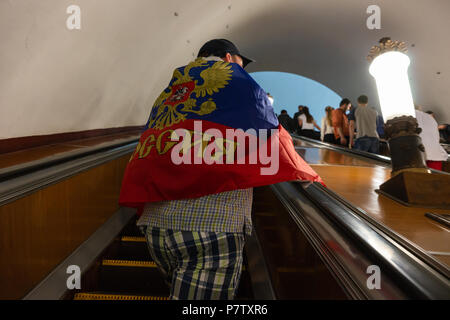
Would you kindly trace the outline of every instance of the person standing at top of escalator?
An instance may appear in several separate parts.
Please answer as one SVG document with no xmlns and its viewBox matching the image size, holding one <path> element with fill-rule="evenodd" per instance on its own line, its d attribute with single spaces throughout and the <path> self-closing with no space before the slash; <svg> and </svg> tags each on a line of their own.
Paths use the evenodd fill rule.
<svg viewBox="0 0 450 320">
<path fill-rule="evenodd" d="M 443 124 L 438 126 L 439 131 L 442 143 L 449 144 L 450 142 L 450 124 Z"/>
<path fill-rule="evenodd" d="M 419 134 L 422 140 L 422 144 L 423 144 L 425 148 L 426 162 L 428 167 L 434 169 L 439 170 L 443 170 L 443 162 L 448 160 L 448 155 L 444 148 L 440 144 L 440 138 L 439 134 L 438 125 L 434 117 L 429 114 L 417 109 L 418 108 L 416 105 L 416 118 L 419 126 L 422 130 L 420 134 Z"/>
<path fill-rule="evenodd" d="M 353 148 L 354 144 L 353 140 L 354 140 L 356 133 L 354 124 L 352 127 L 352 118 L 354 121 L 354 113 L 357 107 L 352 104 L 349 104 L 349 105 L 347 108 L 345 113 L 348 121 L 349 127 L 349 137 L 348 146 L 350 149 Z"/>
<path fill-rule="evenodd" d="M 314 127 L 318 129 L 320 132 L 320 128 L 315 121 L 312 115 L 310 114 L 309 109 L 307 106 L 303 106 L 303 114 L 301 114 L 298 118 L 298 122 L 299 126 L 301 129 L 301 135 L 309 138 L 318 140 L 318 134 L 314 131 Z"/>
<path fill-rule="evenodd" d="M 286 110 L 281 110 L 281 114 L 278 116 L 278 120 L 283 127 L 290 133 L 291 133 L 294 131 L 293 120 L 289 115 Z"/>
<path fill-rule="evenodd" d="M 332 111 L 332 124 L 334 131 L 334 135 L 336 140 L 336 144 L 346 147 L 348 147 L 349 137 L 349 128 L 348 119 L 345 113 L 347 109 L 351 104 L 350 100 L 344 97 L 340 103 L 339 108 Z"/>
<path fill-rule="evenodd" d="M 438 124 L 438 129 L 439 131 L 440 137 L 440 141 L 447 144 L 450 143 L 450 125 L 448 124 Z M 436 121 L 438 123 L 438 121 L 433 111 L 429 110 L 425 112 L 432 116 Z"/>
<path fill-rule="evenodd" d="M 322 119 L 321 124 L 321 141 L 327 142 L 330 143 L 335 143 L 335 141 L 332 123 L 332 113 L 333 109 L 330 105 L 325 108 L 325 115 Z"/>
<path fill-rule="evenodd" d="M 298 112 L 295 113 L 293 117 L 294 123 L 294 131 L 299 135 L 301 135 L 301 128 L 298 123 L 298 118 L 302 113 L 303 115 L 303 107 L 304 106 L 300 105 L 298 107 Z"/>
<path fill-rule="evenodd" d="M 381 114 L 377 116 L 377 121 L 376 125 L 377 129 L 376 129 L 380 139 L 384 139 L 385 138 L 385 134 L 384 127 L 385 127 L 384 120 Z"/>
<path fill-rule="evenodd" d="M 353 147 L 353 132 L 356 127 L 356 139 L 354 143 L 354 148 L 358 150 L 378 154 L 379 152 L 379 136 L 377 132 L 377 119 L 378 115 L 377 111 L 372 108 L 368 107 L 368 98 L 366 95 L 362 95 L 357 99 L 358 103 L 358 107 L 354 108 L 353 111 L 349 114 L 350 126 L 349 124 L 350 142 L 350 147 Z"/>
<path fill-rule="evenodd" d="M 274 100 L 273 96 L 269 93 L 267 93 L 267 96 L 272 106 L 273 106 Z"/>
</svg>

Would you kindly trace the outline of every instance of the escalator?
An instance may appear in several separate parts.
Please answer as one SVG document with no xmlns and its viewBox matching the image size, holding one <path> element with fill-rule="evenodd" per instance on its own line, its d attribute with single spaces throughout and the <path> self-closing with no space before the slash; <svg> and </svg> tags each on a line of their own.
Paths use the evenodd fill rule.
<svg viewBox="0 0 450 320">
<path fill-rule="evenodd" d="M 135 217 L 129 223 L 83 275 L 81 285 L 82 290 L 69 291 L 64 299 L 85 300 L 166 300 L 169 294 L 167 286 L 162 279 L 159 274 L 155 264 L 150 257 L 146 244 L 145 239 L 135 225 Z"/>
<path fill-rule="evenodd" d="M 236 298 L 240 300 L 267 299 L 295 300 L 304 299 L 337 300 L 358 299 L 446 299 L 450 297 L 449 275 L 447 269 L 416 248 L 382 229 L 336 195 L 319 184 L 287 183 L 255 188 L 253 208 L 254 233 L 246 244 L 244 269 Z M 137 217 L 133 216 L 111 243 L 94 261 L 82 277 L 82 290 L 66 290 L 63 299 L 88 300 L 167 300 L 169 290 L 150 258 L 144 239 L 135 225 Z M 370 276 L 367 272 L 369 265 L 381 268 L 382 287 L 375 290 L 367 284 Z"/>
<path fill-rule="evenodd" d="M 169 287 L 164 281 L 149 253 L 146 241 L 141 232 L 136 225 L 136 217 L 135 215 L 114 240 L 94 262 L 90 268 L 83 274 L 81 285 L 82 290 L 72 290 L 67 292 L 63 299 L 70 300 L 167 300 L 169 296 Z M 236 298 L 242 300 L 253 299 L 247 268 L 246 258 L 244 255 L 244 265 L 240 285 L 237 291 Z"/>
<path fill-rule="evenodd" d="M 306 236 L 301 231 L 286 209 L 277 197 L 271 186 L 254 188 L 254 199 L 252 215 L 257 238 L 261 244 L 263 255 L 265 259 L 276 298 L 281 300 L 290 299 L 327 299 L 340 300 L 347 299 L 345 292 L 336 281 Z"/>
<path fill-rule="evenodd" d="M 350 202 L 336 190 L 313 183 L 285 182 L 274 185 L 254 188 L 253 216 L 254 234 L 246 240 L 244 268 L 236 298 L 241 300 L 286 299 L 450 299 L 449 268 L 433 256 Z M 22 267 L 6 269 L 13 270 L 27 267 L 30 271 L 34 265 L 27 266 L 28 261 L 47 261 L 54 264 L 52 270 L 40 272 L 40 282 L 35 282 L 23 299 L 128 300 L 164 300 L 168 298 L 169 290 L 150 257 L 142 234 L 136 226 L 136 216 L 133 210 L 120 208 L 110 212 L 107 218 L 86 215 L 74 216 L 70 233 L 77 235 L 92 220 L 98 224 L 88 237 L 78 239 L 77 247 L 71 243 L 66 255 L 60 254 L 57 259 L 52 257 L 54 247 L 33 260 L 21 260 Z M 0 181 L 0 206 L 14 205 L 16 200 L 30 195 L 32 186 L 44 190 L 73 176 L 80 190 L 88 189 L 93 180 L 87 172 L 101 167 L 101 175 L 95 172 L 96 178 L 109 177 L 120 186 L 121 172 L 137 142 L 133 140 L 92 151 L 35 168 L 27 168 L 22 175 L 19 169 L 12 174 L 4 173 L 4 181 Z M 333 150 L 324 156 L 324 150 L 331 149 L 303 139 L 303 145 L 296 148 L 306 161 L 325 172 L 331 168 L 329 163 L 343 161 L 344 165 L 339 167 L 339 172 L 354 169 L 361 164 L 363 169 L 390 170 L 387 161 L 382 158 L 368 158 L 363 154 L 350 154 L 345 150 Z M 107 203 L 116 201 L 111 194 L 102 195 L 84 192 L 78 202 L 83 201 L 83 210 L 94 212 L 99 211 L 98 198 Z M 81 273 L 81 289 L 68 290 L 66 281 L 68 277 L 67 267 L 73 265 L 79 266 Z M 382 286 L 379 290 L 368 287 L 368 269 L 376 265 L 381 271 Z M 50 221 L 44 226 L 40 220 L 41 235 L 46 234 L 54 222 Z M 59 232 L 59 243 L 69 243 L 70 237 Z M 68 206 L 66 202 L 54 209 L 58 212 Z M 116 174 L 104 174 L 111 166 Z M 54 208 L 58 199 L 48 199 Z M 116 190 L 103 187 L 101 191 L 110 192 Z M 120 164 L 108 165 L 116 160 L 120 158 Z M 13 244 L 15 234 L 9 234 Z M 30 239 L 30 245 L 37 240 Z M 65 225 L 57 225 L 60 230 Z"/>
</svg>

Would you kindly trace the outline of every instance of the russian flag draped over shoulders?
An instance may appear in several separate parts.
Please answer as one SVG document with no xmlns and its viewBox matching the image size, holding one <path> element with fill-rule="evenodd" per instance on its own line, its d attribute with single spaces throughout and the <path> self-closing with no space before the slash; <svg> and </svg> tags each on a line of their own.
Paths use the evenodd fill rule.
<svg viewBox="0 0 450 320">
<path fill-rule="evenodd" d="M 176 69 L 168 86 L 155 101 L 145 128 L 125 170 L 119 201 L 119 205 L 142 209 L 147 202 L 196 198 L 211 194 L 233 190 L 272 184 L 284 181 L 305 180 L 322 182 L 319 176 L 295 151 L 291 137 L 279 123 L 265 92 L 244 69 L 237 64 L 223 61 L 209 61 L 199 58 L 186 66 Z"/>
</svg>

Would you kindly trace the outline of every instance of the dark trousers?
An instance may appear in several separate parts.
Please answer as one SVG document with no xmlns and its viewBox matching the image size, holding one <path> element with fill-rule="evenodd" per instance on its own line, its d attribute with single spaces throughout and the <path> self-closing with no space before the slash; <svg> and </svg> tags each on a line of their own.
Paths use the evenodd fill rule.
<svg viewBox="0 0 450 320">
<path fill-rule="evenodd" d="M 325 134 L 324 136 L 324 140 L 322 141 L 329 143 L 333 143 L 333 145 L 336 141 L 333 133 L 329 134 Z"/>
<path fill-rule="evenodd" d="M 302 136 L 317 140 L 319 138 L 320 141 L 320 133 L 313 131 L 315 130 L 307 129 L 303 129 L 301 133 Z M 319 137 L 318 135 L 319 133 Z"/>
<path fill-rule="evenodd" d="M 354 148 L 361 151 L 369 152 L 377 154 L 379 153 L 379 139 L 375 137 L 371 137 L 365 136 L 355 140 L 355 143 Z"/>
<path fill-rule="evenodd" d="M 347 140 L 346 144 L 341 144 L 341 141 L 339 136 L 336 140 L 335 138 L 335 144 L 339 145 L 343 147 L 348 147 L 349 141 L 349 136 L 345 136 L 346 142 Z"/>
</svg>

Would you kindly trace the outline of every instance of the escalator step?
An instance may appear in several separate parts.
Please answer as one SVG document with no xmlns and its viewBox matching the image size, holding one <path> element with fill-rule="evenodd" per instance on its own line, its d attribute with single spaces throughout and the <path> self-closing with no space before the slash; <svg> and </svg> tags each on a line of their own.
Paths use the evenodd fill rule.
<svg viewBox="0 0 450 320">
<path fill-rule="evenodd" d="M 103 260 L 102 261 L 102 265 L 104 266 L 108 266 L 129 267 L 141 267 L 152 268 L 156 268 L 156 264 L 154 262 L 150 261 L 139 261 L 123 260 L 119 260 L 105 259 Z"/>
<path fill-rule="evenodd" d="M 121 241 L 117 238 L 108 248 L 103 257 L 103 259 L 122 260 L 152 261 L 152 259 L 149 252 L 148 247 L 146 242 L 130 241 Z"/>
<path fill-rule="evenodd" d="M 121 233 L 123 235 L 121 236 L 139 237 L 143 236 L 143 235 L 140 229 L 136 226 L 136 222 L 132 222 L 123 229 Z"/>
<path fill-rule="evenodd" d="M 158 296 L 133 295 L 115 294 L 90 293 L 78 293 L 76 294 L 75 295 L 74 300 L 168 300 L 168 297 Z"/>
<path fill-rule="evenodd" d="M 145 237 L 128 236 L 122 236 L 121 239 L 122 242 L 146 242 L 146 241 Z"/>
<path fill-rule="evenodd" d="M 163 278 L 155 263 L 151 261 L 121 260 L 104 259 L 101 263 L 99 277 L 99 284 L 96 291 L 109 292 L 113 292 L 125 294 L 145 295 L 156 296 L 163 296 L 168 295 L 169 289 L 165 283 Z"/>
<path fill-rule="evenodd" d="M 277 214 L 272 211 L 262 211 L 262 210 L 255 213 L 253 214 L 257 216 L 268 217 L 277 217 Z"/>
<path fill-rule="evenodd" d="M 105 259 L 103 260 L 102 261 L 102 265 L 104 266 L 108 266 L 129 267 L 140 267 L 155 268 L 157 267 L 154 261 L 139 261 L 123 260 L 119 260 Z M 242 271 L 246 271 L 246 267 L 244 264 L 242 267 Z"/>
</svg>

